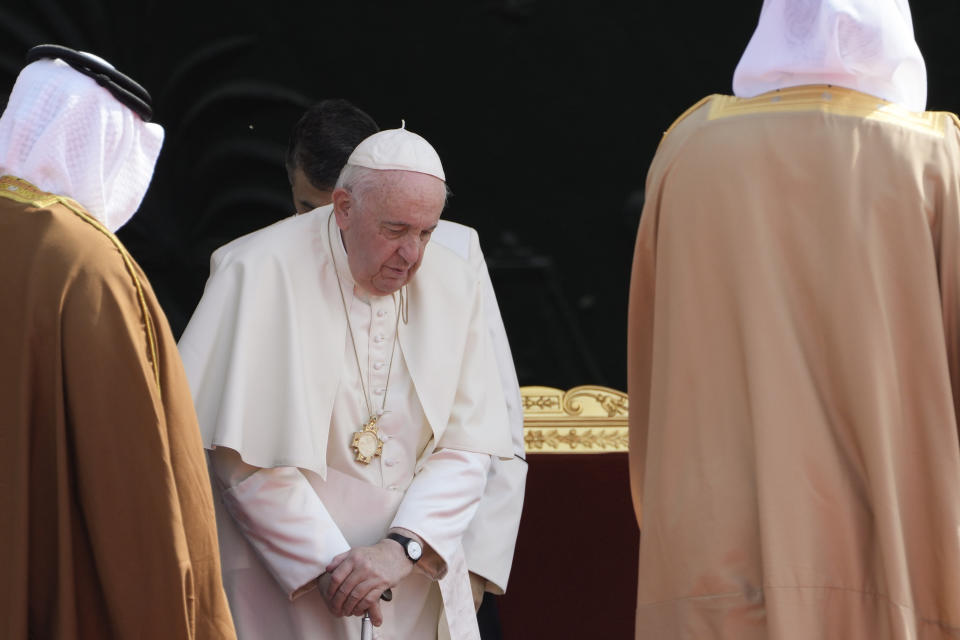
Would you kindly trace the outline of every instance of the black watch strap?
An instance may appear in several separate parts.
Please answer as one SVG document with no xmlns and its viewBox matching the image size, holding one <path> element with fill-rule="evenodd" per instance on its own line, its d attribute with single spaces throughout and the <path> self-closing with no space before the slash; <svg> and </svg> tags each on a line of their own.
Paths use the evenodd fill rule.
<svg viewBox="0 0 960 640">
<path fill-rule="evenodd" d="M 399 543 L 402 547 L 406 556 L 415 564 L 420 558 L 422 554 L 422 546 L 415 540 L 411 538 L 394 532 L 389 532 L 386 537 Z M 418 552 L 414 554 L 411 554 L 410 544 L 416 545 Z"/>
</svg>

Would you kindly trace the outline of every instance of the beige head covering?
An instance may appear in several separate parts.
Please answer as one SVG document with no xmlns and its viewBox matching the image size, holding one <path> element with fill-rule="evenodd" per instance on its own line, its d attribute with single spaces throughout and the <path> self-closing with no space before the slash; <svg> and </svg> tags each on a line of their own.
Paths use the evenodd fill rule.
<svg viewBox="0 0 960 640">
<path fill-rule="evenodd" d="M 347 161 L 348 165 L 359 166 L 379 170 L 403 170 L 427 174 L 445 181 L 445 176 L 440 158 L 432 146 L 422 137 L 405 129 L 403 124 L 401 128 L 381 131 L 370 136 L 361 142 L 354 150 Z"/>
<path fill-rule="evenodd" d="M 135 213 L 146 193 L 163 140 L 163 129 L 159 124 L 145 122 L 95 81 L 59 59 L 42 59 L 31 63 L 22 70 L 12 89 L 7 107 L 0 118 L 0 174 L 10 174 L 28 181 L 45 191 L 74 199 L 111 231 L 116 231 Z"/>
<path fill-rule="evenodd" d="M 852 89 L 898 103 L 917 113 L 925 109 L 927 85 L 924 61 L 914 38 L 911 15 L 907 0 L 764 0 L 758 25 L 735 71 L 733 83 L 734 93 L 741 97 L 751 97 L 776 89 L 807 84 L 831 84 Z"/>
</svg>

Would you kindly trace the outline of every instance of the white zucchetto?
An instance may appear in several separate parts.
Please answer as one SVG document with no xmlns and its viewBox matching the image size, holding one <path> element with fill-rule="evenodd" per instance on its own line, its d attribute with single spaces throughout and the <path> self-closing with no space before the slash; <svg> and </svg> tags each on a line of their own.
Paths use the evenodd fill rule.
<svg viewBox="0 0 960 640">
<path fill-rule="evenodd" d="M 370 136 L 362 141 L 354 150 L 347 161 L 347 164 L 378 170 L 401 170 L 422 173 L 433 176 L 445 182 L 445 175 L 439 156 L 432 146 L 422 137 L 403 128 L 380 131 Z"/>
<path fill-rule="evenodd" d="M 912 111 L 921 112 L 925 110 L 927 88 L 925 64 L 914 38 L 911 14 L 907 0 L 764 0 L 758 25 L 734 73 L 733 85 L 735 96 L 752 97 L 776 89 L 809 84 L 830 84 L 852 89 L 899 104 Z"/>
</svg>

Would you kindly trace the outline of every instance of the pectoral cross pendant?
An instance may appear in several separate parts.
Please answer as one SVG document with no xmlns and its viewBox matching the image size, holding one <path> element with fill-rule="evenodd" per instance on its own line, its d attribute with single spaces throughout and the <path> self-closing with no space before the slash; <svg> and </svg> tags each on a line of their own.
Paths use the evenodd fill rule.
<svg viewBox="0 0 960 640">
<path fill-rule="evenodd" d="M 363 464 L 368 464 L 376 457 L 382 455 L 383 441 L 381 440 L 377 423 L 379 419 L 379 415 L 371 415 L 366 423 L 362 425 L 361 431 L 355 432 L 353 436 L 352 447 L 355 451 L 357 461 Z"/>
</svg>

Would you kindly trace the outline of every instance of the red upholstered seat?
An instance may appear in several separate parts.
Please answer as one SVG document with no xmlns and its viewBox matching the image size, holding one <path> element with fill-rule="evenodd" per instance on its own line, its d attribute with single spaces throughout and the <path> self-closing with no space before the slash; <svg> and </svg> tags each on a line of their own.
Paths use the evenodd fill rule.
<svg viewBox="0 0 960 640">
<path fill-rule="evenodd" d="M 524 508 L 508 590 L 499 602 L 503 636 L 508 640 L 534 640 L 542 638 L 633 638 L 639 534 L 631 503 L 627 455 L 627 395 L 606 387 L 582 386 L 566 391 L 545 387 L 524 387 L 525 437 L 529 465 Z"/>
</svg>

